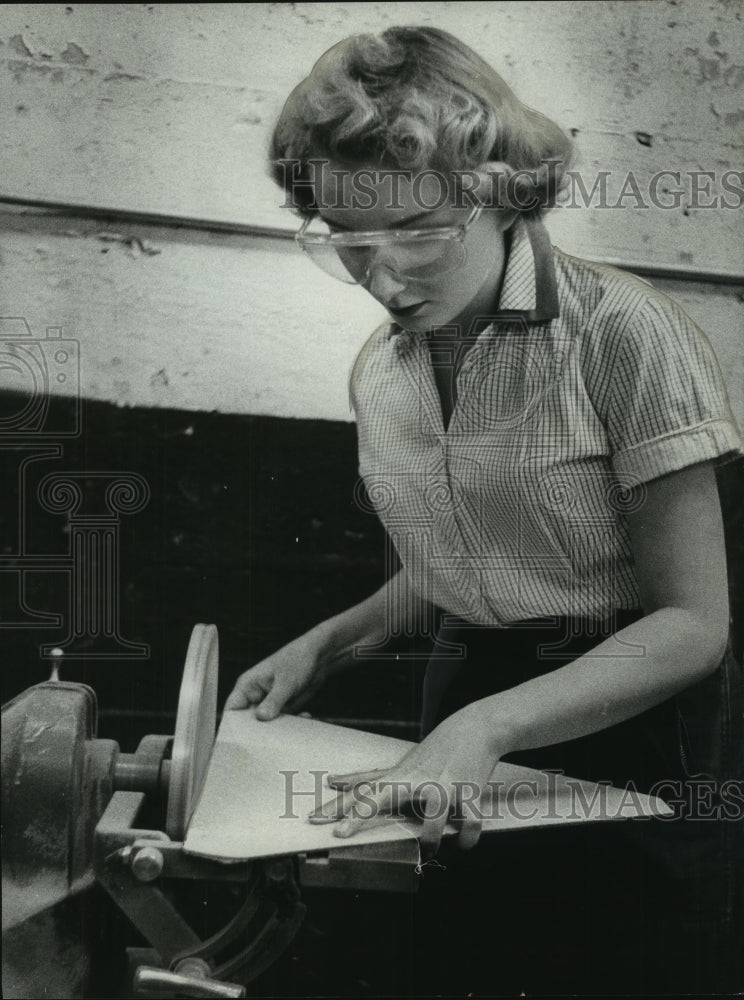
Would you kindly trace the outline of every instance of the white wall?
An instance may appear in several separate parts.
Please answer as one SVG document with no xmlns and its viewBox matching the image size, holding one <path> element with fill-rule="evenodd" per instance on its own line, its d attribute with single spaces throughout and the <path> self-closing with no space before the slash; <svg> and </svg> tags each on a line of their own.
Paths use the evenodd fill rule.
<svg viewBox="0 0 744 1000">
<path fill-rule="evenodd" d="M 528 3 L 8 5 L 0 6 L 0 196 L 287 229 L 295 225 L 265 174 L 264 152 L 270 128 L 287 93 L 325 49 L 345 35 L 398 23 L 428 23 L 453 31 L 496 65 L 521 98 L 577 131 L 581 169 L 589 186 L 598 169 L 610 169 L 610 200 L 614 202 L 630 169 L 644 192 L 655 171 L 680 170 L 689 201 L 692 171 L 741 169 L 736 148 L 744 115 L 741 5 L 709 0 L 608 0 L 578 3 Z M 87 220 L 79 212 L 61 220 L 12 210 L 2 216 L 0 315 L 26 316 L 36 335 L 54 325 L 81 342 L 83 394 L 126 404 L 347 419 L 346 374 L 356 351 L 381 314 L 373 301 L 311 272 L 289 241 Z M 601 259 L 714 272 L 744 272 L 740 209 L 639 210 L 630 197 L 622 209 L 558 210 L 550 222 L 555 241 L 569 252 Z M 731 287 L 673 282 L 668 286 L 709 335 L 724 363 L 739 419 L 743 419 L 740 301 Z"/>
<path fill-rule="evenodd" d="M 65 334 L 80 340 L 82 395 L 124 404 L 350 420 L 346 382 L 357 350 L 385 313 L 362 289 L 334 284 L 298 252 L 291 240 L 230 238 L 191 231 L 175 232 L 139 226 L 109 226 L 72 219 L 54 220 L 6 214 L 3 286 L 16 292 L 10 311 L 25 318 L 34 332 L 43 336 L 47 325 L 61 326 Z"/>
</svg>

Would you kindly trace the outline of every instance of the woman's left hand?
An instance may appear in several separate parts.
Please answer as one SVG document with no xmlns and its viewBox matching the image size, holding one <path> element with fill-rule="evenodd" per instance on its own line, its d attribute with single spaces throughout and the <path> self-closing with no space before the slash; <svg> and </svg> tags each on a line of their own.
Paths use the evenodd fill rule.
<svg viewBox="0 0 744 1000">
<path fill-rule="evenodd" d="M 479 841 L 482 825 L 479 801 L 498 759 L 507 749 L 497 749 L 493 721 L 486 718 L 479 702 L 467 706 L 446 719 L 419 744 L 411 748 L 395 766 L 386 770 L 365 771 L 352 774 L 329 776 L 328 784 L 339 791 L 338 796 L 310 815 L 310 821 L 316 823 L 339 822 L 334 834 L 340 837 L 351 837 L 362 828 L 389 822 L 392 815 L 402 818 L 407 808 L 424 821 L 420 840 L 423 856 L 432 857 L 437 851 L 448 820 L 458 831 L 458 845 L 464 849 L 472 848 Z"/>
</svg>

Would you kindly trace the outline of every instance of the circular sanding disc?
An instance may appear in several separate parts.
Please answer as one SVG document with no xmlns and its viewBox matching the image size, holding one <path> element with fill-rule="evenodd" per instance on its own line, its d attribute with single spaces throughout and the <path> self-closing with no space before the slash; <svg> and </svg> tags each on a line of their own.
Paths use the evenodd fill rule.
<svg viewBox="0 0 744 1000">
<path fill-rule="evenodd" d="M 215 738 L 218 676 L 218 634 L 215 625 L 197 624 L 192 631 L 186 658 L 180 691 L 171 761 L 166 823 L 166 832 L 173 840 L 183 840 L 204 782 Z"/>
</svg>

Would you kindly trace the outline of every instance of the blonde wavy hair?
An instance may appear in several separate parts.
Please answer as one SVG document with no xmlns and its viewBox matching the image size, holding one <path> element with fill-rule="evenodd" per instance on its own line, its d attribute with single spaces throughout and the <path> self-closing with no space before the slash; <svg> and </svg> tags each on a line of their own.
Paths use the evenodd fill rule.
<svg viewBox="0 0 744 1000">
<path fill-rule="evenodd" d="M 473 171 L 490 161 L 504 163 L 517 172 L 515 207 L 537 213 L 553 205 L 571 160 L 571 141 L 554 122 L 520 102 L 500 76 L 475 52 L 449 33 L 430 27 L 391 27 L 378 35 L 355 35 L 336 44 L 317 61 L 309 75 L 291 92 L 273 132 L 269 151 L 271 175 L 287 193 L 291 205 L 303 215 L 315 215 L 311 188 L 309 160 L 326 157 L 341 163 L 406 170 Z"/>
</svg>

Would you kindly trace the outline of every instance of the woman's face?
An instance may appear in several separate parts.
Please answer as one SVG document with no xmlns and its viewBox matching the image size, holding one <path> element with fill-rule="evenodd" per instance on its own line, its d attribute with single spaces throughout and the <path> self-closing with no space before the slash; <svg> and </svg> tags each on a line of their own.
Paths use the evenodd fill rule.
<svg viewBox="0 0 744 1000">
<path fill-rule="evenodd" d="M 466 334 L 473 320 L 496 309 L 505 261 L 504 232 L 515 216 L 495 209 L 484 209 L 464 237 L 465 260 L 457 269 L 413 278 L 404 273 L 411 263 L 411 248 L 404 254 L 393 245 L 375 247 L 368 256 L 369 276 L 362 284 L 370 294 L 386 308 L 392 319 L 408 330 L 416 332 L 445 325 L 459 325 Z M 464 224 L 472 213 L 472 202 L 449 187 L 447 195 L 444 186 L 445 178 L 423 173 L 419 178 L 390 171 L 376 170 L 324 161 L 315 172 L 314 191 L 320 214 L 334 232 L 355 232 L 424 229 Z M 421 246 L 421 252 L 426 260 L 427 247 Z"/>
</svg>

